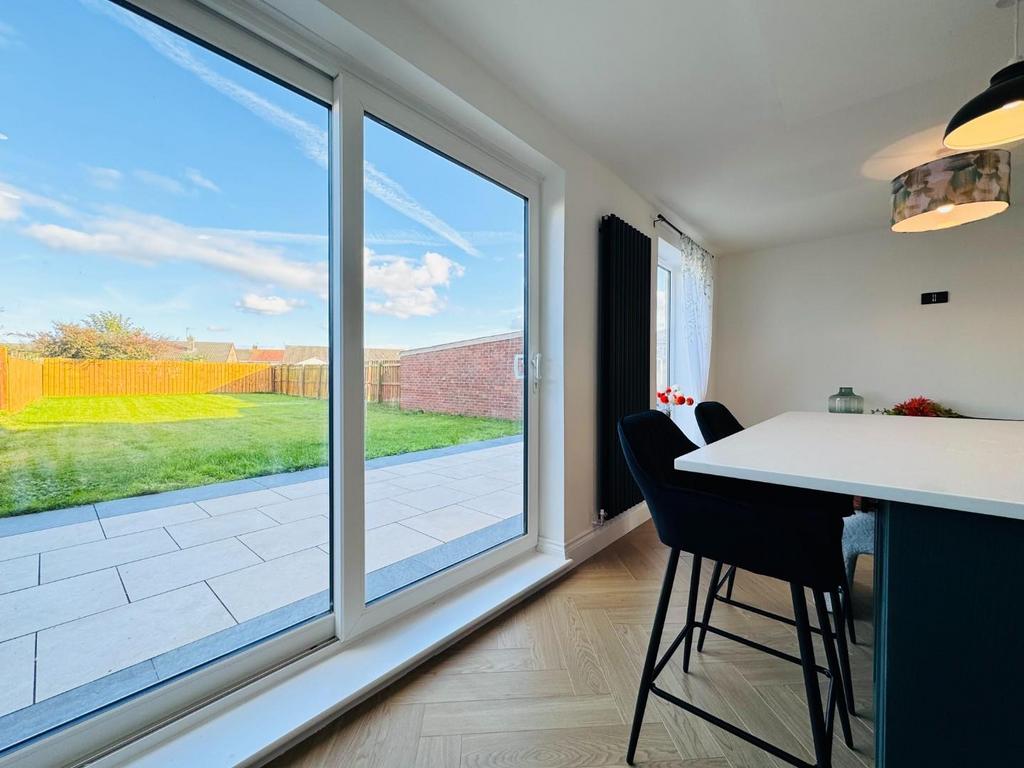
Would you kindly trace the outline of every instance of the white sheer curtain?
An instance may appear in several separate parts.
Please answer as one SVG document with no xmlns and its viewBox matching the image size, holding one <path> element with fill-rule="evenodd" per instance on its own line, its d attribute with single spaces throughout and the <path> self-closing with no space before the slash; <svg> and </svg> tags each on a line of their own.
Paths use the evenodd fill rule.
<svg viewBox="0 0 1024 768">
<path fill-rule="evenodd" d="M 712 336 L 713 273 L 711 254 L 684 235 L 681 239 L 680 248 L 681 255 L 680 284 L 681 299 L 678 316 L 685 347 L 680 352 L 686 357 L 686 375 L 685 388 L 698 401 L 706 397 L 709 377 Z"/>
<path fill-rule="evenodd" d="M 680 236 L 674 244 L 662 240 L 659 246 L 659 262 L 672 270 L 671 365 L 670 380 L 684 393 L 698 402 L 706 398 L 710 369 L 712 334 L 713 274 L 712 255 L 688 237 Z M 699 445 L 705 444 L 695 421 L 692 407 L 675 407 L 673 416 L 676 422 L 692 441 Z"/>
</svg>

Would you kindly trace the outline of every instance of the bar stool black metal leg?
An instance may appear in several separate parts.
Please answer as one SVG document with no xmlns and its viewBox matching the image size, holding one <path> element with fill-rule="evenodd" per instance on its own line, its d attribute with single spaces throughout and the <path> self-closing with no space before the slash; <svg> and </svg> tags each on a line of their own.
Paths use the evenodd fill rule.
<svg viewBox="0 0 1024 768">
<path fill-rule="evenodd" d="M 736 566 L 731 566 L 728 577 L 726 592 L 726 596 L 728 599 L 732 599 L 736 575 Z"/>
<path fill-rule="evenodd" d="M 846 619 L 850 642 L 856 646 L 857 642 L 853 615 L 852 596 L 852 586 L 845 574 L 845 568 L 844 573 L 842 591 L 844 600 L 843 609 Z"/>
<path fill-rule="evenodd" d="M 804 681 L 817 768 L 831 768 L 830 744 L 827 738 L 813 647 L 803 587 L 794 583 L 790 583 L 793 606 Z"/>
<path fill-rule="evenodd" d="M 838 591 L 832 591 L 830 597 L 835 611 L 837 631 L 836 635 L 843 678 L 843 692 L 848 710 L 851 714 L 855 714 L 855 708 L 849 652 L 845 634 L 842 630 L 844 616 L 849 608 L 849 604 L 840 602 Z"/>
<path fill-rule="evenodd" d="M 852 749 L 853 745 L 851 728 L 845 693 L 845 679 L 840 667 L 836 651 L 835 640 L 831 622 L 825 602 L 824 595 L 821 591 L 814 590 L 814 598 L 816 610 L 828 667 L 831 677 L 831 684 L 835 693 L 844 740 L 847 746 Z M 844 630 L 841 614 L 836 613 L 836 634 L 842 634 Z"/>
<path fill-rule="evenodd" d="M 694 553 L 688 599 L 686 625 L 689 631 L 685 634 L 683 668 L 684 672 L 688 672 L 693 635 L 693 631 L 700 578 L 702 557 Z"/>
<path fill-rule="evenodd" d="M 640 731 L 653 678 L 653 671 L 656 664 L 679 557 L 679 550 L 671 549 L 669 558 L 651 632 L 648 649 L 641 677 L 627 754 L 627 764 L 633 764 Z"/>
<path fill-rule="evenodd" d="M 702 626 L 699 634 L 697 646 L 698 651 L 702 653 L 706 632 L 706 626 L 710 619 L 714 602 L 717 596 L 723 564 L 722 561 L 715 561 L 711 579 L 707 593 L 702 618 Z"/>
</svg>

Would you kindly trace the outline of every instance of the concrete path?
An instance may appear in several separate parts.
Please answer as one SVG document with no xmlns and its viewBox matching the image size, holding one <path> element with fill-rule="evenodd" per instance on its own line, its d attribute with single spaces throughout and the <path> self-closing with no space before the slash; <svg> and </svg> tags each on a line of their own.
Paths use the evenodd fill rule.
<svg viewBox="0 0 1024 768">
<path fill-rule="evenodd" d="M 0 750 L 1 748 L 328 610 L 328 483 L 326 467 L 0 520 Z M 367 596 L 372 600 L 523 532 L 522 441 L 506 439 L 367 462 L 365 493 Z"/>
</svg>

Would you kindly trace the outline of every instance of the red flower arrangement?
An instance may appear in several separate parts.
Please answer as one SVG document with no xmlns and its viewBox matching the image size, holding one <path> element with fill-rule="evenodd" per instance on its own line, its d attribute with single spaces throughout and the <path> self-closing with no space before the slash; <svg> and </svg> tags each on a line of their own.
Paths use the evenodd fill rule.
<svg viewBox="0 0 1024 768">
<path fill-rule="evenodd" d="M 677 388 L 668 387 L 664 390 L 655 392 L 659 404 L 670 406 L 674 405 L 681 406 L 683 405 L 690 406 L 694 405 L 694 398 L 683 395 Z"/>
<path fill-rule="evenodd" d="M 917 396 L 897 404 L 892 407 L 873 411 L 873 413 L 879 413 L 887 415 L 898 415 L 907 416 L 930 417 L 963 418 L 961 414 L 930 399 L 922 396 Z"/>
</svg>

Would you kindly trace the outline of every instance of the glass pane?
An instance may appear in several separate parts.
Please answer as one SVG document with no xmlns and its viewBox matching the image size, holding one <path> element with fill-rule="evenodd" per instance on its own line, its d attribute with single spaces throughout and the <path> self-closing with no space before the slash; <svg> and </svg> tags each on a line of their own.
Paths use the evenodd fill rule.
<svg viewBox="0 0 1024 768">
<path fill-rule="evenodd" d="M 658 391 L 663 391 L 669 386 L 670 344 L 671 280 L 671 272 L 666 268 L 659 266 L 657 270 L 656 319 L 656 387 Z"/>
<path fill-rule="evenodd" d="M 380 597 L 524 533 L 524 409 L 527 366 L 524 357 L 526 200 L 368 116 L 365 120 L 365 295 L 366 487 L 366 600 Z"/>
<path fill-rule="evenodd" d="M 5 96 L 0 153 L 0 750 L 329 610 L 327 332 L 328 190 L 327 151 L 328 109 L 110 2 L 5 2 L 0 10 L 0 88 Z"/>
</svg>

